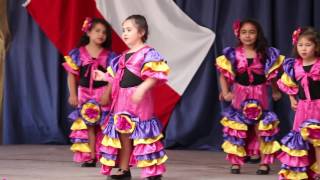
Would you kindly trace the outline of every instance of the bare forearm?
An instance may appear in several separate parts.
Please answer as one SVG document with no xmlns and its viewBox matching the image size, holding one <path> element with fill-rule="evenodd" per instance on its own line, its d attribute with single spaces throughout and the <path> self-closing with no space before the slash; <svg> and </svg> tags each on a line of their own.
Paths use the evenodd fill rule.
<svg viewBox="0 0 320 180">
<path fill-rule="evenodd" d="M 230 90 L 229 89 L 229 85 L 226 79 L 223 75 L 220 75 L 219 79 L 221 90 L 222 93 L 225 94 L 229 92 Z"/>
<path fill-rule="evenodd" d="M 77 94 L 77 84 L 75 75 L 71 74 L 73 73 L 68 73 L 68 79 L 67 77 L 68 82 L 68 86 L 70 95 L 72 96 L 76 96 Z"/>
<path fill-rule="evenodd" d="M 145 81 L 138 86 L 141 88 L 142 88 L 146 91 L 148 91 L 150 89 L 156 84 L 157 80 L 158 79 L 150 78 L 145 79 L 147 80 L 143 80 Z"/>
</svg>

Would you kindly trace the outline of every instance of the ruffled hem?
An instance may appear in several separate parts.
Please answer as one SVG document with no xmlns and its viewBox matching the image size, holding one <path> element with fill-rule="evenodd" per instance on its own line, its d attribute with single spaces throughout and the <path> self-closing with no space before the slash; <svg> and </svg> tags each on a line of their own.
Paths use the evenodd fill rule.
<svg viewBox="0 0 320 180">
<path fill-rule="evenodd" d="M 65 62 L 65 63 L 62 64 L 62 65 L 66 71 L 73 74 L 77 76 L 79 76 L 79 70 L 77 69 L 72 68 L 69 64 Z"/>
<path fill-rule="evenodd" d="M 170 70 L 169 66 L 163 61 L 154 61 L 152 62 L 148 62 L 144 64 L 142 69 L 141 74 L 142 79 L 145 79 L 149 77 L 160 80 L 162 82 L 163 82 L 167 81 Z"/>
<path fill-rule="evenodd" d="M 320 145 L 320 121 L 316 119 L 311 119 L 307 120 L 302 124 L 300 132 L 303 139 L 306 140 L 311 143 L 314 147 L 319 147 Z"/>
<path fill-rule="evenodd" d="M 165 173 L 166 172 L 166 168 L 164 164 L 159 164 L 161 165 L 156 165 L 147 167 L 142 169 L 141 174 L 141 178 L 144 178 L 152 176 L 161 175 Z"/>
<path fill-rule="evenodd" d="M 289 95 L 295 95 L 298 93 L 298 89 L 299 90 L 297 85 L 294 85 L 294 82 L 290 79 L 289 75 L 288 77 L 285 73 L 280 77 L 282 78 L 277 81 L 277 84 L 280 90 Z"/>
</svg>

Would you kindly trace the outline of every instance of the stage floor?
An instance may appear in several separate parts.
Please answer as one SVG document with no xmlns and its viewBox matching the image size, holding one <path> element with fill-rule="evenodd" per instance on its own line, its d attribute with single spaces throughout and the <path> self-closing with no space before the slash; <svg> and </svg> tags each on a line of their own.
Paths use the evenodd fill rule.
<svg viewBox="0 0 320 180">
<path fill-rule="evenodd" d="M 11 145 L 7 146 L 3 145 L 0 148 L 0 180 L 106 180 L 105 176 L 99 174 L 99 168 L 82 168 L 78 165 L 72 162 L 72 154 L 69 150 L 69 146 L 49 145 Z M 272 166 L 271 175 L 267 175 L 261 176 L 255 175 L 257 165 L 246 164 L 242 169 L 242 173 L 239 175 L 233 175 L 229 173 L 229 169 L 230 165 L 224 160 L 224 153 L 220 152 L 202 151 L 168 150 L 167 151 L 169 158 L 167 165 L 167 172 L 164 176 L 163 180 L 229 180 L 233 179 L 248 180 L 264 180 L 277 179 L 277 173 L 280 167 L 279 162 Z M 139 169 L 132 168 L 133 180 L 137 180 L 140 179 Z"/>
</svg>

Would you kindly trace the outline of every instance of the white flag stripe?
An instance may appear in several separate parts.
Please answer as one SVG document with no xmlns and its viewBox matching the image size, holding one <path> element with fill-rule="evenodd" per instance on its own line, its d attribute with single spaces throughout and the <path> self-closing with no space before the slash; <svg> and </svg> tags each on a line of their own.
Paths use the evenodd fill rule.
<svg viewBox="0 0 320 180">
<path fill-rule="evenodd" d="M 202 62 L 207 54 L 215 38 L 215 34 L 207 28 L 199 26 L 190 18 L 171 0 L 96 0 L 98 10 L 112 25 L 116 32 L 121 36 L 122 29 L 121 24 L 124 19 L 130 15 L 135 14 L 140 14 L 145 16 L 148 22 L 150 30 L 150 35 L 147 43 L 158 50 L 166 59 L 171 69 L 168 83 L 178 94 L 182 95 Z"/>
</svg>

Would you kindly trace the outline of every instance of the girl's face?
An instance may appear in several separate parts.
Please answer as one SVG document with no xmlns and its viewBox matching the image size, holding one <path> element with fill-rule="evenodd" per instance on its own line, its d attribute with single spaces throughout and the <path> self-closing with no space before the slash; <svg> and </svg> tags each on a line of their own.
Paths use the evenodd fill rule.
<svg viewBox="0 0 320 180">
<path fill-rule="evenodd" d="M 316 47 L 314 42 L 310 41 L 307 37 L 302 37 L 304 36 L 300 37 L 297 43 L 297 51 L 299 55 L 302 59 L 313 59 L 315 56 L 315 51 Z"/>
<path fill-rule="evenodd" d="M 142 43 L 142 38 L 144 34 L 144 33 L 139 31 L 136 24 L 135 24 L 134 20 L 130 19 L 125 21 L 124 22 L 122 26 L 123 28 L 122 38 L 125 43 L 130 47 L 132 47 L 137 44 L 140 43 Z"/>
<path fill-rule="evenodd" d="M 240 30 L 240 33 L 239 38 L 241 43 L 246 46 L 254 46 L 255 43 L 257 39 L 257 30 L 255 26 L 250 23 L 246 23 L 244 24 L 243 24 Z"/>
<path fill-rule="evenodd" d="M 90 42 L 100 45 L 103 44 L 106 40 L 107 39 L 106 28 L 103 24 L 99 23 L 97 24 L 95 24 L 90 31 L 87 32 L 87 34 L 90 40 Z"/>
</svg>

